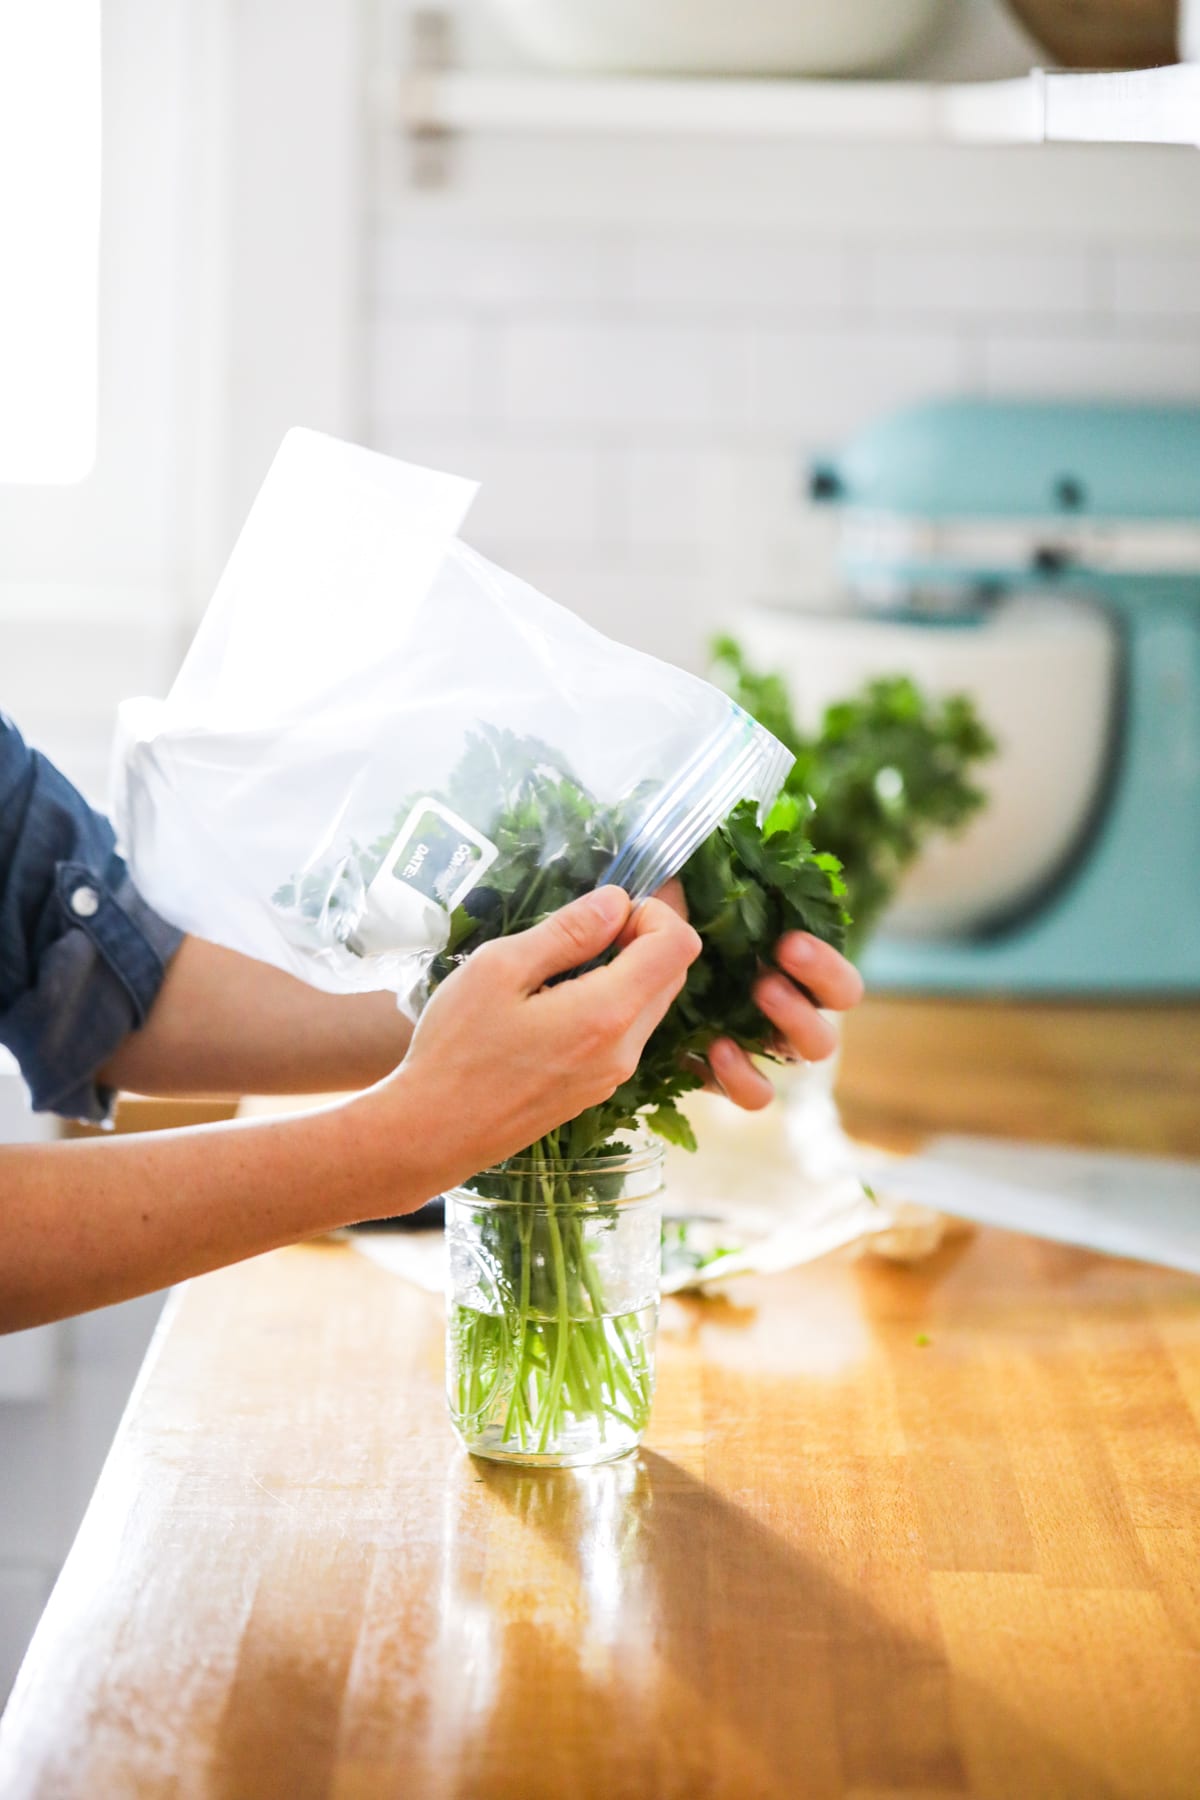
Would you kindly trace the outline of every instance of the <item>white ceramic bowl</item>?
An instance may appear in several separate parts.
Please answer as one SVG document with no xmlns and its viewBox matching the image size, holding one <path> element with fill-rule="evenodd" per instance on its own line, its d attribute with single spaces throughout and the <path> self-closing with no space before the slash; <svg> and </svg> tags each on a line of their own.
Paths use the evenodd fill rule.
<svg viewBox="0 0 1200 1800">
<path fill-rule="evenodd" d="M 1030 595 L 1008 601 L 982 626 L 943 627 L 864 617 L 752 609 L 736 625 L 753 661 L 785 675 L 800 721 L 810 727 L 830 702 L 848 695 L 873 676 L 906 672 L 931 693 L 969 692 L 1001 748 L 979 776 L 990 802 L 961 835 L 937 837 L 913 866 L 886 921 L 890 934 L 917 937 L 958 935 L 1030 900 L 1058 872 L 1090 815 L 1105 770 L 1117 681 L 1117 639 L 1104 615 L 1084 602 Z"/>
<path fill-rule="evenodd" d="M 946 0 L 736 0 L 560 0 L 491 0 L 519 47 L 538 61 L 563 70 L 603 72 L 752 75 L 789 74 L 843 75 L 884 69 L 899 60 L 946 11 Z"/>
</svg>

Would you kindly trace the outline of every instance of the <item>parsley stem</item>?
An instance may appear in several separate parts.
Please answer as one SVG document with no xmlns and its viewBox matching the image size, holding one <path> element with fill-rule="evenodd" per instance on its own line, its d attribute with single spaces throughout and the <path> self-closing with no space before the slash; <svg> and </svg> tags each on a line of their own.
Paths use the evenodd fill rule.
<svg viewBox="0 0 1200 1800">
<path fill-rule="evenodd" d="M 519 1397 L 523 1402 L 524 1385 L 526 1374 L 526 1344 L 528 1332 L 532 1254 L 533 1207 L 519 1202 L 517 1216 L 517 1230 L 520 1291 L 519 1304 L 519 1333 L 514 1354 L 516 1372 L 510 1405 L 504 1428 L 505 1438 L 511 1435 Z M 524 1449 L 524 1429 L 518 1418 L 517 1425 L 519 1448 Z"/>
<path fill-rule="evenodd" d="M 546 1451 L 560 1398 L 569 1345 L 569 1326 L 567 1272 L 557 1208 L 557 1178 L 552 1175 L 542 1183 L 547 1203 L 547 1218 L 554 1269 L 556 1297 L 557 1331 L 554 1361 L 543 1402 L 538 1443 L 539 1452 Z"/>
</svg>

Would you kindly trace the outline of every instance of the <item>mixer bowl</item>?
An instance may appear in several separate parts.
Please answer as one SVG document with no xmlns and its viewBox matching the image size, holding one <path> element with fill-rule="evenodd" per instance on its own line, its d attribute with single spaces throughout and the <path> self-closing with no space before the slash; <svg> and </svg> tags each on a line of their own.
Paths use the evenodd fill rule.
<svg viewBox="0 0 1200 1800">
<path fill-rule="evenodd" d="M 780 74 L 850 74 L 890 67 L 947 15 L 946 0 L 745 0 L 733 7 L 724 0 L 491 0 L 520 48 L 539 61 L 560 69 L 633 73 Z"/>
<path fill-rule="evenodd" d="M 1004 600 L 982 623 L 914 622 L 854 613 L 810 613 L 760 605 L 743 615 L 736 626 L 753 663 L 784 675 L 801 725 L 810 729 L 830 702 L 848 696 L 872 677 L 905 673 L 932 695 L 968 692 L 998 743 L 999 753 L 979 774 L 989 802 L 960 836 L 937 836 L 912 866 L 882 927 L 892 937 L 926 938 L 968 935 L 1027 906 L 1049 887 L 1078 847 L 1100 798 L 1108 764 L 1116 709 L 1119 653 L 1116 633 L 1100 608 L 1082 600 L 1033 593 Z"/>
</svg>

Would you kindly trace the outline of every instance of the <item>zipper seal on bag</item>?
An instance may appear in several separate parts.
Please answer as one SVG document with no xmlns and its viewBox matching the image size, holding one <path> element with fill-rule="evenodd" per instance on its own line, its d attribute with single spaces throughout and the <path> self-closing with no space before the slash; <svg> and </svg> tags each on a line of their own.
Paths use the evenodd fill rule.
<svg viewBox="0 0 1200 1800">
<path fill-rule="evenodd" d="M 622 886 L 635 903 L 649 896 L 680 869 L 742 799 L 757 800 L 761 810 L 773 803 L 795 759 L 782 743 L 731 701 L 728 716 L 672 780 L 668 781 L 610 865 L 602 883 Z"/>
</svg>

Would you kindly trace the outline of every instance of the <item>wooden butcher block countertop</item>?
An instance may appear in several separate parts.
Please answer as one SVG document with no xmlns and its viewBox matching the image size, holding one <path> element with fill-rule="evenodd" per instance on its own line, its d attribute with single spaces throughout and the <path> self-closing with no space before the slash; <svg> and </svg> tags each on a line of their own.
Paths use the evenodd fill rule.
<svg viewBox="0 0 1200 1800">
<path fill-rule="evenodd" d="M 658 1400 L 643 1451 L 596 1470 L 526 1472 L 470 1460 L 456 1446 L 443 1415 L 440 1304 L 334 1243 L 288 1250 L 193 1283 L 175 1297 L 0 1731 L 2 1800 L 197 1796 L 217 1800 L 557 1800 L 575 1796 L 907 1800 L 977 1797 L 1191 1800 L 1200 1792 L 1200 1281 L 991 1230 L 959 1237 L 916 1268 L 834 1259 L 783 1275 L 734 1281 L 721 1299 L 664 1304 Z M 1145 1075 L 1144 1148 L 1187 1151 L 1195 1114 L 1166 1091 L 1193 1074 L 1200 1019 L 1174 1008 L 1155 1032 L 1108 1010 L 1073 1057 L 1043 1048 L 1042 1068 L 1079 1134 L 1112 1073 L 1092 1051 L 1096 1030 Z M 919 1069 L 930 1016 L 895 1004 L 872 1008 L 850 1034 L 846 1086 L 851 1111 L 893 1116 L 895 1058 Z M 977 1007 L 970 1043 L 995 1045 L 1028 1023 Z M 1020 1107 L 1037 1033 L 1011 1061 L 1009 1103 Z M 885 1071 L 871 1074 L 869 1044 L 883 1042 Z"/>
</svg>

